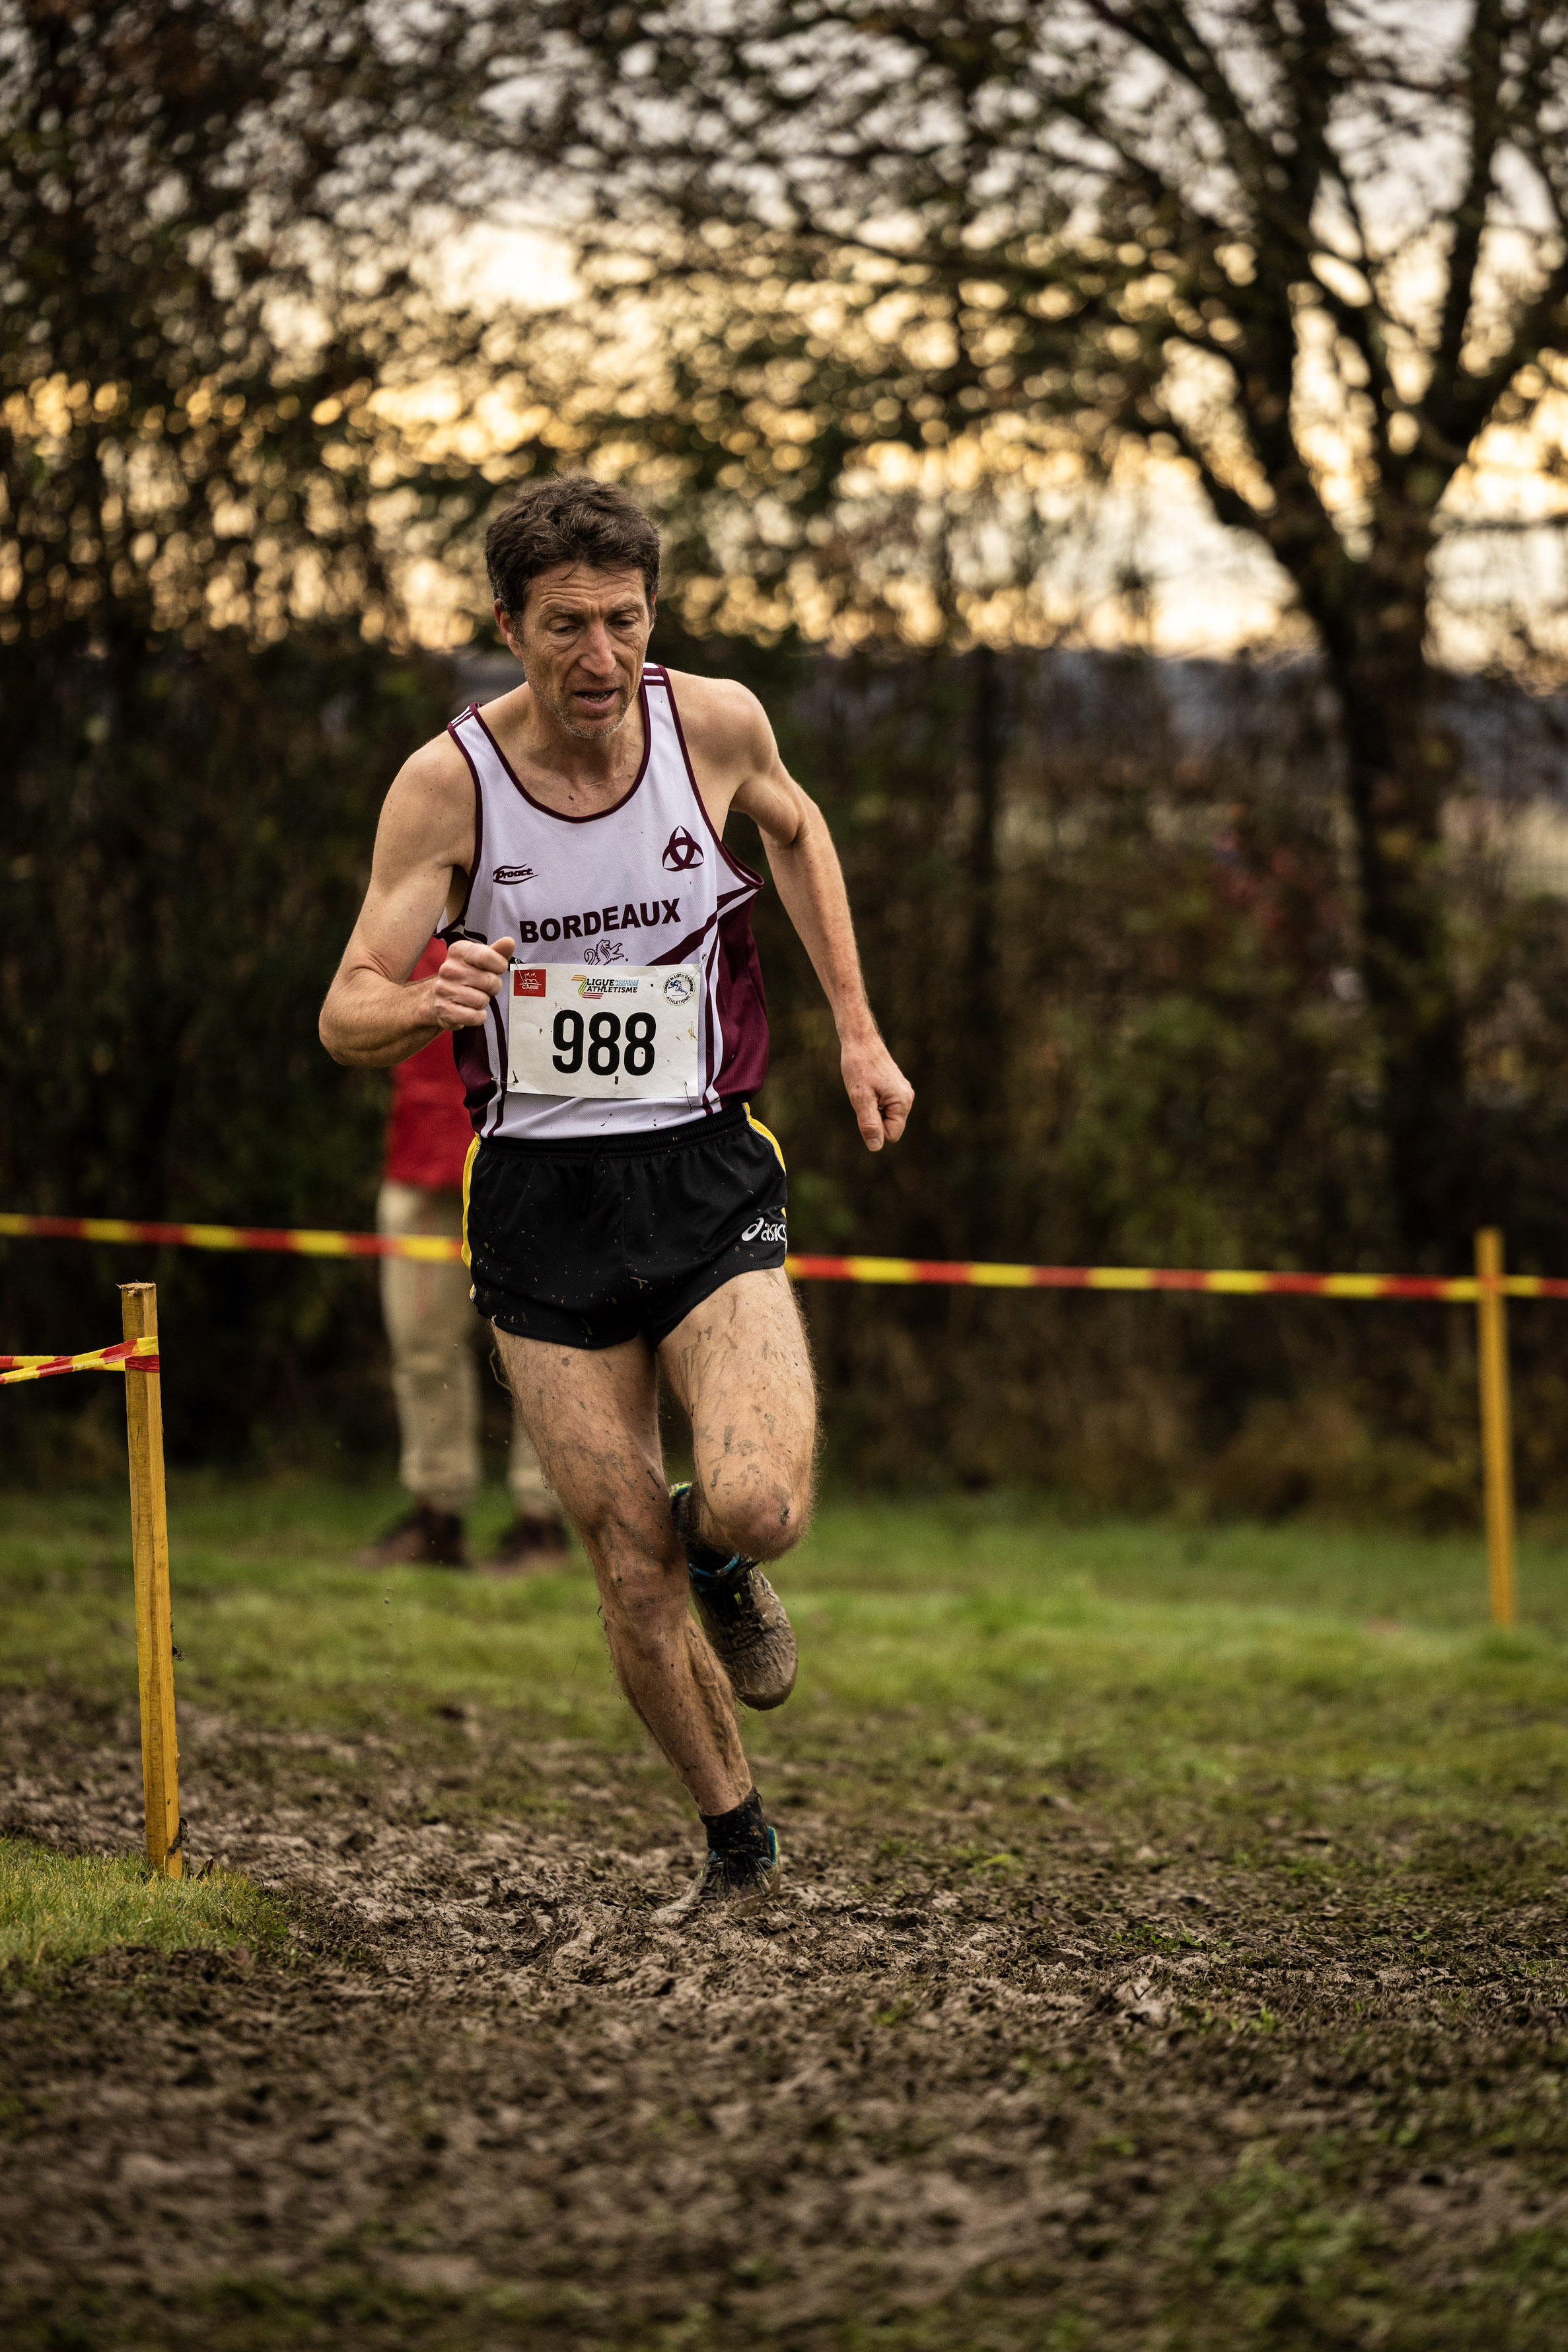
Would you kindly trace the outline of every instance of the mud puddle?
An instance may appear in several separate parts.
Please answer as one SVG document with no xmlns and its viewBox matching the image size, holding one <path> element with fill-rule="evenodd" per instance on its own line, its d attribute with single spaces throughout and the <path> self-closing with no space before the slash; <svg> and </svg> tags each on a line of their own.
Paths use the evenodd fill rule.
<svg viewBox="0 0 1568 2352">
<path fill-rule="evenodd" d="M 5 2105 L 0 2159 L 4 2297 L 19 2345 L 718 2346 L 760 2341 L 811 2352 L 856 2344 L 1399 2343 L 1398 2315 L 1457 2308 L 1500 2256 L 1561 2234 L 1564 2135 L 1521 2127 L 1568 2053 L 1557 1937 L 1562 1905 L 1455 1898 L 1409 1848 L 1367 1863 L 1352 1897 L 1330 1906 L 1288 1874 L 1309 1843 L 1242 1864 L 1204 1831 L 1157 1844 L 1070 1801 L 994 1807 L 978 1853 L 973 1817 L 930 1811 L 898 1844 L 805 1805 L 782 1806 L 787 1868 L 780 1898 L 752 1921 L 673 1933 L 649 1916 L 693 1872 L 697 1849 L 680 1808 L 651 1765 L 558 1742 L 537 1752 L 528 1812 L 438 1820 L 391 1747 L 245 1736 L 214 1717 L 195 1724 L 191 1847 L 281 1892 L 298 1920 L 287 1957 L 119 1952 L 0 1991 Z M 140 1797 L 118 1726 L 43 1736 L 0 1799 L 5 1826 L 72 1850 L 132 1847 Z"/>
</svg>

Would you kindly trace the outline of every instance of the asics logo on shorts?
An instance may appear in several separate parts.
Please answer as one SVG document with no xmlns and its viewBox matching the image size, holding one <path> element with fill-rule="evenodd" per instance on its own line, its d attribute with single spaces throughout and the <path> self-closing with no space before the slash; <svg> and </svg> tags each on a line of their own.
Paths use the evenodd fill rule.
<svg viewBox="0 0 1568 2352">
<path fill-rule="evenodd" d="M 673 872 L 687 871 L 701 865 L 704 857 L 702 847 L 684 826 L 678 826 L 672 833 L 662 855 L 662 864 L 666 869 Z"/>
<path fill-rule="evenodd" d="M 774 1244 L 786 1239 L 785 1214 L 782 1210 L 753 1221 L 742 1234 L 741 1239 L 742 1243 L 759 1242 Z"/>
</svg>

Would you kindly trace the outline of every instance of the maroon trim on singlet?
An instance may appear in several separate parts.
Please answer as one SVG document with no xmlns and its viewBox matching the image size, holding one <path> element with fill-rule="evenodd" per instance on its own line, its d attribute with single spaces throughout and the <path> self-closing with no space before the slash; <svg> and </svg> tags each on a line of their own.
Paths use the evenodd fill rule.
<svg viewBox="0 0 1568 2352">
<path fill-rule="evenodd" d="M 702 926 L 653 961 L 658 965 L 682 963 L 699 951 L 715 929 L 718 935 L 704 988 L 710 992 L 723 1041 L 724 1059 L 716 1071 L 712 1066 L 712 1024 L 706 1024 L 705 1092 L 716 1090 L 725 1098 L 760 1089 L 768 1068 L 769 1043 L 765 992 L 750 919 L 751 890 L 730 892 Z"/>
<path fill-rule="evenodd" d="M 749 890 L 745 892 L 733 891 L 720 898 L 713 914 L 707 918 L 700 928 L 652 960 L 656 965 L 678 964 L 687 960 L 699 950 L 716 924 L 723 922 L 733 912 L 743 911 L 752 894 Z M 738 900 L 744 902 L 739 909 L 734 903 Z"/>
<path fill-rule="evenodd" d="M 698 784 L 671 680 L 667 670 L 661 667 L 654 670 L 655 680 L 664 686 L 679 747 L 693 796 L 707 829 L 723 858 L 736 874 L 759 891 L 765 887 L 764 877 L 747 866 L 730 850 L 713 824 Z"/>
<path fill-rule="evenodd" d="M 766 1076 L 769 1059 L 769 1033 L 764 986 L 747 908 L 742 904 L 719 916 L 717 942 L 711 964 L 713 994 L 723 1040 L 723 1062 L 710 1076 L 710 1084 L 723 1100 L 738 1095 L 749 1096 L 760 1089 Z"/>
<path fill-rule="evenodd" d="M 516 774 L 479 707 L 473 706 L 473 715 L 487 736 L 510 782 L 532 809 L 559 822 L 573 824 L 584 824 L 599 821 L 624 809 L 641 786 L 647 770 L 651 747 L 651 726 L 644 687 L 639 682 L 638 699 L 644 728 L 644 748 L 641 761 L 633 783 L 616 803 L 606 808 L 581 816 L 573 816 L 549 807 L 531 794 Z"/>
<path fill-rule="evenodd" d="M 508 1076 L 508 1041 L 500 996 L 491 1000 L 490 1020 L 494 1026 L 496 1040 L 497 1068 L 500 1074 L 493 1087 L 494 1109 L 488 1132 L 493 1135 L 499 1130 L 504 1113 Z"/>
<path fill-rule="evenodd" d="M 468 766 L 474 789 L 475 802 L 475 833 L 470 865 L 465 877 L 466 887 L 462 903 L 450 921 L 439 929 L 437 935 L 446 938 L 459 936 L 473 892 L 475 878 L 481 869 L 483 837 L 483 797 L 480 779 L 475 763 L 456 730 L 459 720 L 470 715 L 478 716 L 478 706 L 471 704 L 448 724 L 447 730 Z"/>
<path fill-rule="evenodd" d="M 452 1033 L 455 1065 L 465 1089 L 465 1104 L 476 1132 L 481 1132 L 484 1113 L 493 1100 L 499 1108 L 504 1101 L 504 1090 L 496 1081 L 484 1049 L 486 1029 L 483 1024 L 455 1029 Z"/>
</svg>

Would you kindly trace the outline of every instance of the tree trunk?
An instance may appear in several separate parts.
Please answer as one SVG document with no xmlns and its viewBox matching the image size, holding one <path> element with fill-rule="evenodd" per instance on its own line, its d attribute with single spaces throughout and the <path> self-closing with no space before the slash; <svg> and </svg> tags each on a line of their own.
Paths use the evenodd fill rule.
<svg viewBox="0 0 1568 2352">
<path fill-rule="evenodd" d="M 1462 1266 L 1475 1210 L 1474 1160 L 1465 1089 L 1463 1023 L 1451 962 L 1441 818 L 1454 764 L 1452 745 L 1431 718 L 1431 676 L 1424 656 L 1429 535 L 1423 519 L 1414 529 L 1384 515 L 1377 549 L 1343 628 L 1331 633 L 1327 656 L 1342 706 L 1359 887 L 1363 974 L 1382 1064 L 1382 1118 L 1398 1244 L 1411 1265 Z"/>
<path fill-rule="evenodd" d="M 997 838 L 1007 731 L 1005 665 L 992 646 L 981 644 L 971 655 L 970 758 L 973 816 L 968 845 L 965 999 L 969 1014 L 960 1082 L 969 1127 L 967 1160 L 976 1190 L 972 1197 L 990 1202 L 987 1218 L 1000 1247 L 1008 1222 L 1003 1182 L 1007 1103 L 1007 1041 L 999 1021 L 998 983 L 1001 969 Z"/>
</svg>

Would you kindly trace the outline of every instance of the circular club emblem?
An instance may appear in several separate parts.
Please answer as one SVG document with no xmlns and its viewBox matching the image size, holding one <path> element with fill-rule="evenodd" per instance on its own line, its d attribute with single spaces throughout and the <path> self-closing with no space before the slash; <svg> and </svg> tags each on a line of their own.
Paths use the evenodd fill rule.
<svg viewBox="0 0 1568 2352">
<path fill-rule="evenodd" d="M 686 971 L 676 971 L 666 980 L 663 992 L 667 1001 L 675 1005 L 684 1004 L 690 1000 L 695 991 L 695 978 Z"/>
<path fill-rule="evenodd" d="M 689 870 L 702 864 L 704 853 L 700 845 L 685 827 L 676 827 L 667 844 L 662 856 L 662 863 L 666 870 L 676 872 Z"/>
</svg>

